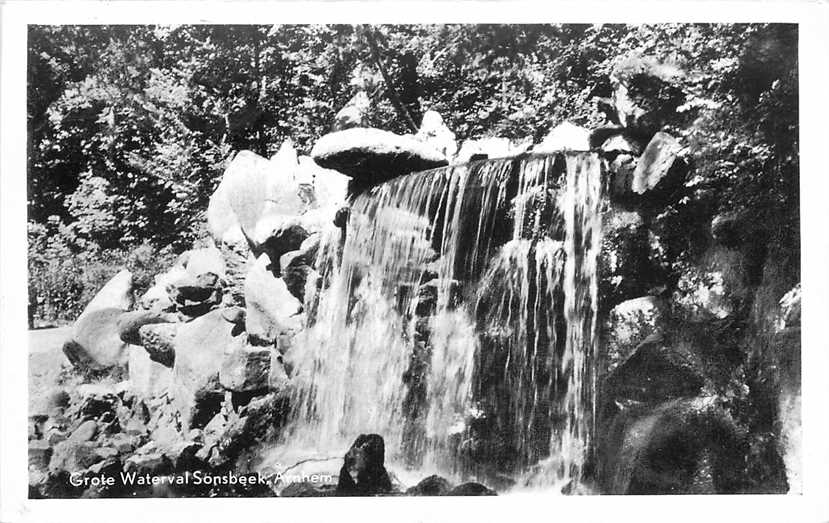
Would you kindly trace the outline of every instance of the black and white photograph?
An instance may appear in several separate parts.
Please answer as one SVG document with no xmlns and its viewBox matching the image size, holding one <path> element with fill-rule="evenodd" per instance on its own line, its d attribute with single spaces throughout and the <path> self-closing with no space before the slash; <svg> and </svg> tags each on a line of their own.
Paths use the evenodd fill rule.
<svg viewBox="0 0 829 523">
<path fill-rule="evenodd" d="M 558 22 L 552 17 L 518 23 L 287 23 L 265 16 L 253 23 L 30 23 L 25 26 L 25 252 L 7 252 L 25 261 L 27 318 L 22 346 L 28 370 L 17 369 L 27 412 L 27 466 L 28 500 L 135 498 L 451 498 L 475 496 L 555 499 L 628 495 L 802 495 L 804 491 L 801 306 L 804 292 L 801 176 L 826 176 L 801 170 L 801 26 L 791 22 Z"/>
</svg>

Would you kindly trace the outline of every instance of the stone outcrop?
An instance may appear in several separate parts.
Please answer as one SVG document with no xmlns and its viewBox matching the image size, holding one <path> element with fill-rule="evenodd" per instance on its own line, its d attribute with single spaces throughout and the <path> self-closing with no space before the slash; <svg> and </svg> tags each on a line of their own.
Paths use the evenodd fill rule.
<svg viewBox="0 0 829 523">
<path fill-rule="evenodd" d="M 533 147 L 533 153 L 551 153 L 563 151 L 586 151 L 590 149 L 590 133 L 587 129 L 569 122 L 563 122 L 552 129 L 539 145 Z"/>
<path fill-rule="evenodd" d="M 76 320 L 76 322 L 80 321 L 85 315 L 98 310 L 109 309 L 119 309 L 123 311 L 130 310 L 133 305 L 133 277 L 130 271 L 124 269 L 119 272 L 110 279 L 96 294 Z"/>
<path fill-rule="evenodd" d="M 453 157 L 457 151 L 457 144 L 455 138 L 455 134 L 446 126 L 441 115 L 437 112 L 433 110 L 424 112 L 420 128 L 415 136 L 416 139 L 427 144 L 442 154 L 448 159 Z"/>
<path fill-rule="evenodd" d="M 219 372 L 224 355 L 246 345 L 246 338 L 237 325 L 226 320 L 221 309 L 217 309 L 182 325 L 178 330 L 174 339 L 175 359 L 173 367 L 173 378 L 172 391 L 176 408 L 180 412 L 184 426 L 197 426 L 202 421 L 206 422 L 200 411 L 203 403 L 209 408 L 224 397 L 219 382 Z"/>
<path fill-rule="evenodd" d="M 344 457 L 337 487 L 337 495 L 369 495 L 387 493 L 391 491 L 392 484 L 384 465 L 385 447 L 383 438 L 377 434 L 359 435 Z"/>
<path fill-rule="evenodd" d="M 122 341 L 118 321 L 124 311 L 117 308 L 105 308 L 85 312 L 76 322 L 72 330 L 72 337 L 63 346 L 63 351 L 69 361 L 76 367 L 82 370 L 101 370 L 125 366 L 127 361 L 127 344 Z"/>
<path fill-rule="evenodd" d="M 247 309 L 245 323 L 245 330 L 251 342 L 257 345 L 264 345 L 273 344 L 281 333 L 298 328 L 298 314 L 301 310 L 301 304 L 290 292 L 285 282 L 280 278 L 276 278 L 268 269 L 270 261 L 266 255 L 262 254 L 252 266 L 245 281 L 245 298 Z"/>
<path fill-rule="evenodd" d="M 452 161 L 453 164 L 462 164 L 477 160 L 513 157 L 525 153 L 532 144 L 531 140 L 515 144 L 509 138 L 492 137 L 487 138 L 473 139 L 463 141 L 457 154 Z"/>
<path fill-rule="evenodd" d="M 447 165 L 446 157 L 428 144 L 419 141 L 413 137 L 397 135 L 390 132 L 372 128 L 353 128 L 326 135 L 319 139 L 314 146 L 311 155 L 315 162 L 325 168 L 337 170 L 349 176 L 363 188 L 373 186 L 401 175 Z"/>
</svg>

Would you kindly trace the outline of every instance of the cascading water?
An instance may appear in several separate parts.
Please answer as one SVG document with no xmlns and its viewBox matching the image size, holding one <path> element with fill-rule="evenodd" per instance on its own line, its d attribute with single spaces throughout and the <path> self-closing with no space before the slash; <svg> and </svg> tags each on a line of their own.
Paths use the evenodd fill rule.
<svg viewBox="0 0 829 523">
<path fill-rule="evenodd" d="M 506 472 L 518 477 L 540 463 L 525 479 L 526 483 L 548 485 L 579 477 L 592 434 L 597 285 L 596 262 L 600 237 L 601 176 L 598 157 L 588 152 L 483 161 L 417 173 L 393 180 L 355 199 L 344 239 L 334 229 L 322 244 L 317 265 L 322 271 L 320 290 L 308 297 L 309 326 L 296 341 L 290 355 L 296 389 L 292 418 L 282 443 L 283 452 L 340 456 L 358 434 L 374 432 L 384 436 L 390 467 L 459 476 L 475 476 Z"/>
</svg>

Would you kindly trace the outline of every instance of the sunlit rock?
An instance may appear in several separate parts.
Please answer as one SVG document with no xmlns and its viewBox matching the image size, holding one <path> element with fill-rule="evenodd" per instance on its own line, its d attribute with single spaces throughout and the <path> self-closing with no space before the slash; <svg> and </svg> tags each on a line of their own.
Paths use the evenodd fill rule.
<svg viewBox="0 0 829 523">
<path fill-rule="evenodd" d="M 100 289 L 78 317 L 76 321 L 81 320 L 85 315 L 97 310 L 108 309 L 119 309 L 123 311 L 127 311 L 131 309 L 134 303 L 133 294 L 133 277 L 130 271 L 123 269 L 115 275 Z"/>
<path fill-rule="evenodd" d="M 369 187 L 399 176 L 413 172 L 447 165 L 446 157 L 434 148 L 409 136 L 401 136 L 390 132 L 372 128 L 353 128 L 328 134 L 319 139 L 314 146 L 311 155 L 315 162 L 322 167 L 339 171 L 353 178 L 363 187 Z"/>
<path fill-rule="evenodd" d="M 447 158 L 452 158 L 457 151 L 457 144 L 455 140 L 455 134 L 446 126 L 441 115 L 432 109 L 424 113 L 420 128 L 416 134 L 415 138 L 431 146 L 442 154 Z"/>
<path fill-rule="evenodd" d="M 67 358 L 74 366 L 83 370 L 101 370 L 114 367 L 121 367 L 126 365 L 128 353 L 127 344 L 122 341 L 118 324 L 118 320 L 125 311 L 117 308 L 105 308 L 84 312 L 75 323 L 72 330 L 72 337 L 63 346 L 63 351 Z"/>
<path fill-rule="evenodd" d="M 580 126 L 565 121 L 552 129 L 540 144 L 533 148 L 533 153 L 550 153 L 562 151 L 586 151 L 590 149 L 590 132 L 586 129 Z"/>
<path fill-rule="evenodd" d="M 273 349 L 248 346 L 234 348 L 231 352 L 225 354 L 219 372 L 219 382 L 226 389 L 236 392 L 260 391 L 268 388 L 271 358 Z"/>
<path fill-rule="evenodd" d="M 130 345 L 129 349 L 128 368 L 128 375 L 132 390 L 142 397 L 148 397 L 160 395 L 168 391 L 172 382 L 172 372 L 171 368 L 151 359 L 149 353 L 140 346 Z"/>
<path fill-rule="evenodd" d="M 671 135 L 658 131 L 650 141 L 639 159 L 634 172 L 631 189 L 634 193 L 642 194 L 656 187 L 669 172 L 680 150 L 680 145 Z"/>
<path fill-rule="evenodd" d="M 623 302 L 613 308 L 608 315 L 606 330 L 606 345 L 607 371 L 611 372 L 632 354 L 633 350 L 648 337 L 661 331 L 664 326 L 665 317 L 667 312 L 665 304 L 658 297 L 646 296 Z"/>
<path fill-rule="evenodd" d="M 135 345 L 141 345 L 141 340 L 139 330 L 142 326 L 147 325 L 161 323 L 170 323 L 178 321 L 178 317 L 175 314 L 142 310 L 132 311 L 121 314 L 117 320 L 117 324 L 120 338 L 123 342 Z"/>
<path fill-rule="evenodd" d="M 599 473 L 605 492 L 611 494 L 692 494 L 737 493 L 741 487 L 739 475 L 742 468 L 741 438 L 736 423 L 720 405 L 717 397 L 700 397 L 689 399 L 678 399 L 662 403 L 654 407 L 642 405 L 618 412 L 612 423 L 601 432 L 599 450 L 601 469 Z"/>
<path fill-rule="evenodd" d="M 221 397 L 221 391 L 218 380 L 219 371 L 225 354 L 245 345 L 246 338 L 237 324 L 229 322 L 223 317 L 223 312 L 220 308 L 181 325 L 174 338 L 175 359 L 173 367 L 173 396 L 176 407 L 181 414 L 185 427 L 198 426 L 192 423 L 199 413 L 197 412 L 200 400 Z"/>
<path fill-rule="evenodd" d="M 361 89 L 357 92 L 335 116 L 334 122 L 332 126 L 332 131 L 340 131 L 357 127 L 364 127 L 367 123 L 367 113 L 370 106 L 370 102 L 366 92 Z"/>
<path fill-rule="evenodd" d="M 526 140 L 519 143 L 513 143 L 509 138 L 491 137 L 485 138 L 471 139 L 463 141 L 457 154 L 452 161 L 452 164 L 462 164 L 477 160 L 514 157 L 525 152 L 532 144 L 531 140 Z"/>
<path fill-rule="evenodd" d="M 247 309 L 245 323 L 245 329 L 252 342 L 260 345 L 273 343 L 281 332 L 292 327 L 295 321 L 293 317 L 301 311 L 301 303 L 289 291 L 286 284 L 282 279 L 274 277 L 268 269 L 270 261 L 266 255 L 261 255 L 251 268 L 245 282 L 245 299 Z"/>
</svg>

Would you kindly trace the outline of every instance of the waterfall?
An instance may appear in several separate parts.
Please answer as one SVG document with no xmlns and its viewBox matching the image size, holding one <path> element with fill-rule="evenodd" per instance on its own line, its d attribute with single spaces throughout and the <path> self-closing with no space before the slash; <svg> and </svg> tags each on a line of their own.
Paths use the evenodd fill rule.
<svg viewBox="0 0 829 523">
<path fill-rule="evenodd" d="M 588 152 L 481 161 L 411 174 L 381 185 L 355 199 L 346 232 L 331 229 L 318 252 L 322 284 L 311 300 L 309 326 L 297 339 L 290 355 L 295 386 L 291 419 L 283 445 L 310 454 L 341 455 L 359 433 L 378 433 L 384 437 L 391 467 L 466 477 L 506 472 L 517 476 L 540 463 L 531 484 L 551 484 L 579 476 L 591 441 L 595 388 L 594 366 L 597 295 L 596 261 L 600 238 L 601 173 L 598 157 Z"/>
</svg>

